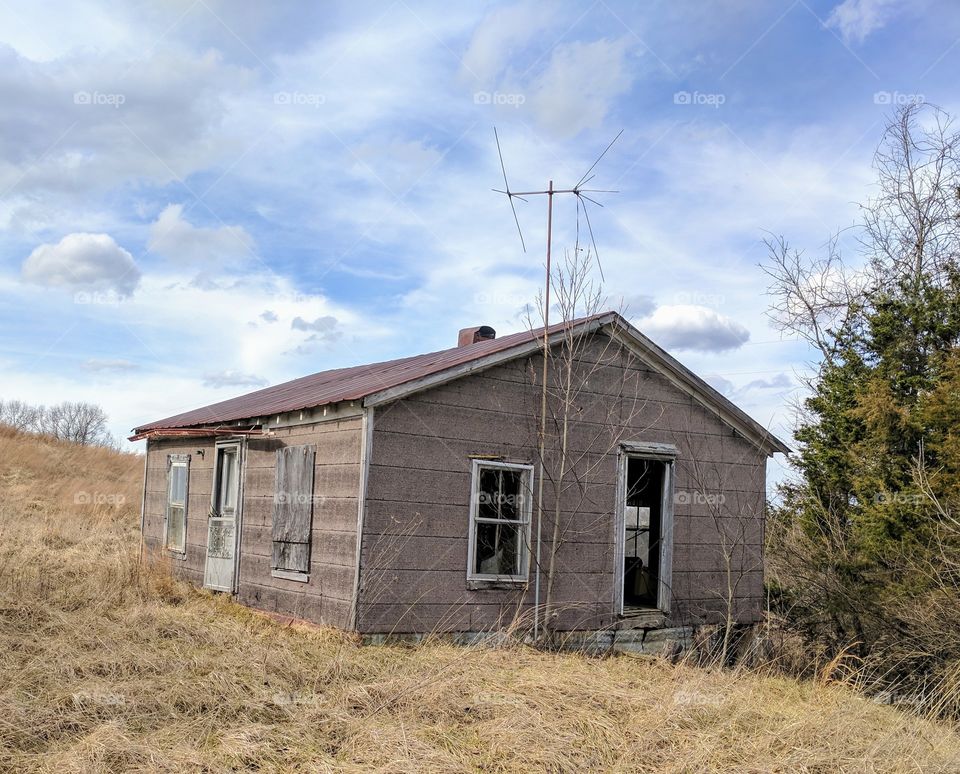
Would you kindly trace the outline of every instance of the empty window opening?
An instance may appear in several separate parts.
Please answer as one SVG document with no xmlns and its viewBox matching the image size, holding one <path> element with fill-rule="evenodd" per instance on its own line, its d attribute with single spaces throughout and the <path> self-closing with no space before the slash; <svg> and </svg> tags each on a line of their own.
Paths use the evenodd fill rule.
<svg viewBox="0 0 960 774">
<path fill-rule="evenodd" d="M 626 474 L 626 492 L 624 514 L 625 534 L 623 603 L 625 608 L 657 608 L 658 599 L 663 512 L 663 491 L 665 471 L 665 463 L 661 461 L 632 457 L 627 459 Z"/>
</svg>

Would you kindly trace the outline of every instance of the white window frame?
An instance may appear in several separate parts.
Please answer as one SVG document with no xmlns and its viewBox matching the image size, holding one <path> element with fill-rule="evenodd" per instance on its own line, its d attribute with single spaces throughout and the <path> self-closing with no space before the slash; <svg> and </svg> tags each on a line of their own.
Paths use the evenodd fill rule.
<svg viewBox="0 0 960 774">
<path fill-rule="evenodd" d="M 482 459 L 472 459 L 467 562 L 467 581 L 519 584 L 527 583 L 529 577 L 531 530 L 533 504 L 534 466 L 530 464 L 505 462 Z M 482 519 L 478 516 L 479 502 L 480 472 L 483 469 L 498 469 L 520 471 L 523 475 L 526 490 L 528 494 L 518 522 L 509 522 L 519 524 L 521 540 L 520 555 L 521 574 L 515 575 L 485 574 L 475 572 L 476 544 L 477 525 L 483 523 L 498 523 L 498 520 Z"/>
<path fill-rule="evenodd" d="M 187 454 L 168 454 L 167 459 L 167 471 L 166 494 L 164 512 L 164 547 L 169 551 L 180 556 L 186 555 L 189 500 L 189 480 L 191 456 Z M 183 528 L 183 546 L 174 546 L 170 544 L 170 508 L 173 503 L 171 499 L 173 478 L 172 471 L 174 467 L 184 467 L 184 473 Z"/>
</svg>

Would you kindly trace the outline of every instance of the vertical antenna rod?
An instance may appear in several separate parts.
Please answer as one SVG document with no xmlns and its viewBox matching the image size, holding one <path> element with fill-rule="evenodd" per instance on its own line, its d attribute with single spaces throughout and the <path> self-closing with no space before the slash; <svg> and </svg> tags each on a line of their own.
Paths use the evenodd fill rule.
<svg viewBox="0 0 960 774">
<path fill-rule="evenodd" d="M 544 461 L 546 429 L 548 364 L 549 354 L 549 329 L 552 235 L 553 181 L 549 180 L 548 195 L 545 283 L 544 308 L 542 387 L 541 394 L 541 413 L 538 437 L 538 453 L 539 461 L 537 507 L 537 535 L 536 556 L 537 570 L 535 576 L 534 638 L 538 638 L 539 630 L 540 569 L 541 563 L 541 527 L 543 520 Z"/>
<path fill-rule="evenodd" d="M 546 195 L 548 201 L 544 300 L 543 359 L 540 424 L 538 434 L 539 478 L 538 482 L 534 622 L 534 640 L 538 639 L 540 623 L 539 616 L 541 552 L 541 528 L 543 517 L 544 458 L 545 453 L 547 399 L 547 382 L 549 374 L 549 343 L 550 297 L 552 266 L 552 225 L 553 199 L 556 194 L 573 194 L 583 206 L 585 215 L 587 211 L 586 201 L 603 206 L 586 193 L 618 193 L 614 191 L 585 188 L 581 187 L 593 178 L 590 174 L 622 134 L 618 133 L 574 187 L 567 189 L 555 189 L 551 179 L 546 190 L 516 192 L 510 189 L 497 132 L 494 126 L 497 150 L 503 176 L 505 189 L 492 189 L 507 196 L 513 213 L 524 252 L 526 248 L 513 200 L 517 198 L 524 202 L 528 196 Z M 602 270 L 588 214 L 587 221 L 595 256 L 602 276 Z"/>
</svg>

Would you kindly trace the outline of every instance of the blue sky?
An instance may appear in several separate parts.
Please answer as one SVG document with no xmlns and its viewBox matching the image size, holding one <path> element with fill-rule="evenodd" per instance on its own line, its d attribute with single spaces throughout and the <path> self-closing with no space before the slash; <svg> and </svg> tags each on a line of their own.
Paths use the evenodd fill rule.
<svg viewBox="0 0 960 774">
<path fill-rule="evenodd" d="M 502 333 L 518 330 L 541 284 L 545 211 L 540 200 L 517 206 L 530 252 L 522 253 L 507 202 L 490 190 L 501 183 L 492 126 L 497 125 L 514 188 L 573 184 L 618 131 L 624 133 L 597 169 L 596 187 L 618 189 L 591 213 L 612 308 L 626 302 L 632 321 L 774 431 L 788 438 L 794 400 L 810 354 L 802 344 L 782 339 L 766 320 L 763 237 L 771 231 L 814 253 L 834 231 L 852 226 L 873 187 L 871 157 L 896 104 L 919 97 L 957 113 L 960 63 L 960 7 L 935 0 L 522 3 L 270 3 L 169 0 L 142 4 L 40 2 L 0 5 L 0 398 L 47 403 L 84 398 L 104 405 L 119 436 L 136 424 L 315 371 L 452 346 L 460 326 L 489 323 Z M 557 201 L 555 246 L 572 246 L 576 219 L 572 201 Z M 840 235 L 845 255 L 856 262 L 856 231 Z"/>
</svg>

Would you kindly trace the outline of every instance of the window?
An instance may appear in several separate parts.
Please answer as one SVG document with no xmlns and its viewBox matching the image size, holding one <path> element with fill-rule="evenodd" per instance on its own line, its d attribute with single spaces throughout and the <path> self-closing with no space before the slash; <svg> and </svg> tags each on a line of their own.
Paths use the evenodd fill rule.
<svg viewBox="0 0 960 774">
<path fill-rule="evenodd" d="M 297 580 L 307 580 L 310 567 L 311 534 L 312 528 L 315 447 L 311 445 L 286 447 L 277 451 L 276 485 L 272 529 L 272 571 L 274 576 Z"/>
<path fill-rule="evenodd" d="M 235 517 L 236 513 L 238 490 L 239 446 L 218 448 L 218 481 L 215 502 L 215 509 L 220 516 L 228 517 Z"/>
<path fill-rule="evenodd" d="M 167 496 L 165 534 L 165 546 L 170 550 L 184 553 L 186 545 L 186 527 L 189 469 L 190 455 L 178 454 L 172 454 L 167 456 Z"/>
<path fill-rule="evenodd" d="M 532 492 L 532 466 L 473 460 L 470 520 L 468 579 L 481 580 L 523 582 L 527 580 L 529 561 L 529 534 L 533 501 Z"/>
</svg>

